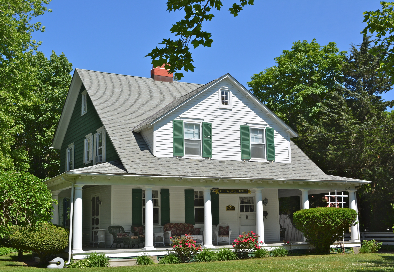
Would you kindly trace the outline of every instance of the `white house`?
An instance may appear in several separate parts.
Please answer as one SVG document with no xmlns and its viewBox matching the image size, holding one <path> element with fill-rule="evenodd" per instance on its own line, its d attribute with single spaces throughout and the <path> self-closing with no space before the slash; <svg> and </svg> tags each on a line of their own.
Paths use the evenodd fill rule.
<svg viewBox="0 0 394 272">
<path fill-rule="evenodd" d="M 72 250 L 74 254 L 84 252 L 83 245 L 93 242 L 95 230 L 105 229 L 105 246 L 111 246 L 113 237 L 107 232 L 108 226 L 121 225 L 127 231 L 132 231 L 130 226 L 143 225 L 145 229 L 145 250 L 155 250 L 153 232 L 166 223 L 190 223 L 203 231 L 203 242 L 205 247 L 214 247 L 212 227 L 220 223 L 227 223 L 232 230 L 231 239 L 235 239 L 241 232 L 253 230 L 259 235 L 260 243 L 271 243 L 280 241 L 279 210 L 278 196 L 300 194 L 303 209 L 309 208 L 308 194 L 335 191 L 348 191 L 351 208 L 357 210 L 355 189 L 366 181 L 327 175 L 312 162 L 290 139 L 298 135 L 228 73 L 204 85 L 176 82 L 161 68 L 154 68 L 152 72 L 152 78 L 147 78 L 76 69 L 52 146 L 61 152 L 61 174 L 45 182 L 59 203 L 54 209 L 53 223 L 64 224 L 69 221 L 69 207 L 73 206 L 72 221 Z M 351 241 L 359 242 L 358 225 L 351 228 Z"/>
</svg>

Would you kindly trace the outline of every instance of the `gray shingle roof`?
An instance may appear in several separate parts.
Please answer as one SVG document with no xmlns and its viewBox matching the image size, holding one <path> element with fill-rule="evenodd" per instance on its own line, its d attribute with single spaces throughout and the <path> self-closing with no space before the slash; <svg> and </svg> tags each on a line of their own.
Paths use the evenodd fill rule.
<svg viewBox="0 0 394 272">
<path fill-rule="evenodd" d="M 133 131 L 151 122 L 177 105 L 193 96 L 206 87 L 210 86 L 220 78 L 203 85 L 178 82 L 171 83 L 154 81 L 154 79 L 76 69 L 117 152 L 122 161 L 101 164 L 76 170 L 80 172 L 113 173 L 122 173 L 150 175 L 192 176 L 273 179 L 296 180 L 355 180 L 346 178 L 331 176 L 327 175 L 315 164 L 291 141 L 292 154 L 291 163 L 270 163 L 215 160 L 176 158 L 160 158 L 153 156 L 141 135 Z"/>
</svg>

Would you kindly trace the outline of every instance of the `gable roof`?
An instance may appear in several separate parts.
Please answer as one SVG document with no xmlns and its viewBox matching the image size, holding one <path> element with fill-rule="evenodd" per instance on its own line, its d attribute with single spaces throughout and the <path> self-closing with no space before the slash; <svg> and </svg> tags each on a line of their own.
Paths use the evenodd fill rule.
<svg viewBox="0 0 394 272">
<path fill-rule="evenodd" d="M 270 163 L 196 159 L 174 158 L 161 158 L 153 156 L 141 135 L 138 131 L 187 101 L 226 78 L 232 81 L 236 86 L 257 103 L 266 112 L 295 137 L 296 133 L 255 98 L 229 74 L 223 76 L 204 85 L 179 82 L 162 82 L 147 78 L 76 69 L 55 137 L 53 147 L 60 148 L 66 130 L 82 83 L 86 89 L 93 104 L 121 161 L 102 164 L 74 170 L 76 172 L 123 174 L 181 176 L 208 177 L 227 177 L 296 180 L 319 180 L 324 181 L 338 180 L 346 181 L 355 180 L 327 175 L 302 152 L 295 144 L 291 143 L 292 163 Z"/>
</svg>

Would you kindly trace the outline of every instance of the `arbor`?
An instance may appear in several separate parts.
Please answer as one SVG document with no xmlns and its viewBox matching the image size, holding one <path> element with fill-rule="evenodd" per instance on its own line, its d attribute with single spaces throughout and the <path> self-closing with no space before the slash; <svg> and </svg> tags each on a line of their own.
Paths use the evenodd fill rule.
<svg viewBox="0 0 394 272">
<path fill-rule="evenodd" d="M 211 33 L 202 30 L 202 25 L 204 21 L 210 21 L 214 18 L 213 9 L 220 10 L 223 5 L 223 1 L 219 0 L 167 0 L 167 11 L 172 12 L 170 11 L 184 10 L 185 14 L 184 19 L 177 22 L 171 27 L 170 31 L 180 38 L 176 40 L 168 39 L 164 39 L 160 44 L 164 45 L 163 49 L 157 47 L 148 54 L 152 59 L 152 63 L 154 67 L 161 66 L 166 63 L 165 67 L 171 73 L 179 70 L 194 71 L 193 59 L 189 48 L 190 44 L 195 48 L 201 45 L 205 47 L 210 47 L 213 41 L 211 38 Z M 230 13 L 236 17 L 245 5 L 254 5 L 254 0 L 239 0 L 229 8 Z M 183 73 L 175 73 L 175 78 L 179 80 L 183 77 Z"/>
<path fill-rule="evenodd" d="M 0 102 L 2 106 L 0 110 L 0 171 L 14 170 L 19 171 L 28 171 L 41 178 L 56 175 L 58 171 L 58 155 L 56 151 L 49 149 L 58 120 L 71 78 L 70 74 L 71 66 L 64 54 L 58 56 L 53 52 L 49 60 L 42 53 L 37 51 L 38 43 L 32 39 L 31 34 L 35 31 L 43 31 L 44 29 L 39 22 L 31 23 L 33 18 L 42 14 L 47 11 L 46 5 L 50 0 L 34 0 L 12 1 L 0 0 L 0 34 L 2 38 L 2 43 L 0 47 Z"/>
<path fill-rule="evenodd" d="M 370 11 L 364 12 L 364 21 L 367 25 L 362 32 L 365 36 L 368 32 L 375 35 L 376 38 L 375 43 L 376 47 L 372 49 L 373 54 L 378 55 L 382 55 L 383 60 L 378 70 L 382 73 L 387 73 L 392 76 L 394 76 L 394 23 L 392 19 L 394 15 L 394 2 L 385 2 L 380 2 L 382 6 L 382 10 Z"/>
</svg>

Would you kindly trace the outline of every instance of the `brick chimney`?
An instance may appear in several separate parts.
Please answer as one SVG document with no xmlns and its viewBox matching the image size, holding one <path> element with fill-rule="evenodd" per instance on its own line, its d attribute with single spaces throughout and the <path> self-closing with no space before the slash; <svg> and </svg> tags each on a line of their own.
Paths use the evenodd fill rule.
<svg viewBox="0 0 394 272">
<path fill-rule="evenodd" d="M 164 64 L 160 67 L 152 68 L 151 73 L 151 78 L 155 80 L 155 81 L 172 82 L 173 82 L 173 73 L 169 74 L 167 69 L 164 68 L 165 64 Z"/>
</svg>

